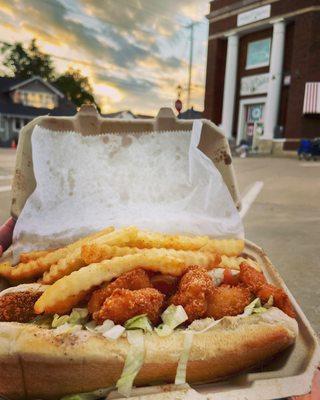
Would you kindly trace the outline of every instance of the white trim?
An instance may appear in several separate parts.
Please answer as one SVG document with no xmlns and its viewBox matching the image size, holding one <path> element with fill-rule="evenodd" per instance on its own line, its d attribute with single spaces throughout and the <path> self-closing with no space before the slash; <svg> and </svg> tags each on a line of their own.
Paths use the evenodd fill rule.
<svg viewBox="0 0 320 400">
<path fill-rule="evenodd" d="M 248 98 L 241 100 L 240 99 L 239 106 L 238 118 L 237 135 L 236 141 L 238 145 L 239 144 L 242 138 L 243 128 L 245 121 L 245 106 L 247 105 L 254 104 L 258 104 L 260 103 L 265 104 L 267 99 L 267 95 L 262 97 L 258 97 Z"/>
<path fill-rule="evenodd" d="M 262 63 L 256 64 L 252 66 L 247 66 L 246 64 L 245 70 L 249 70 L 256 69 L 268 66 L 270 65 L 270 62 L 266 62 Z"/>
<path fill-rule="evenodd" d="M 40 81 L 42 83 L 55 93 L 60 97 L 63 98 L 64 96 L 62 92 L 61 92 L 53 86 L 51 84 L 40 77 L 39 76 L 35 76 L 33 77 L 28 79 L 15 85 L 10 87 L 9 90 L 9 91 L 18 89 L 19 88 L 22 86 L 23 86 L 36 80 Z"/>
<path fill-rule="evenodd" d="M 228 37 L 227 53 L 226 58 L 225 75 L 223 97 L 222 118 L 222 128 L 226 137 L 230 139 L 232 138 L 233 119 L 229 117 L 234 114 L 234 110 L 236 93 L 237 67 L 238 61 L 239 39 L 238 35 L 232 35 Z"/>
<path fill-rule="evenodd" d="M 275 21 L 275 18 L 270 18 L 265 20 L 264 20 L 237 28 L 235 27 L 229 30 L 219 32 L 209 36 L 207 41 L 213 40 L 217 38 L 222 38 L 230 34 L 230 33 L 234 34 L 238 33 L 239 34 L 244 34 L 261 30 L 266 28 Z M 282 20 L 286 19 L 307 13 L 312 12 L 320 11 L 320 6 L 310 6 L 302 9 L 277 16 L 276 20 L 282 19 Z M 212 20 L 210 20 L 210 23 L 215 22 Z M 225 19 L 230 16 L 226 16 Z M 278 1 L 280 0 L 275 0 Z"/>
<path fill-rule="evenodd" d="M 246 6 L 235 8 L 234 8 L 230 11 L 231 10 L 224 11 L 226 12 L 221 12 L 221 8 L 206 15 L 206 18 L 210 21 L 208 22 L 213 22 L 230 17 L 234 15 L 237 15 L 244 12 L 257 8 L 257 4 L 253 2 L 253 3 Z M 260 2 L 259 6 L 261 6 L 271 4 L 279 1 L 281 0 L 260 0 Z M 228 8 L 231 6 L 227 6 L 223 8 Z M 218 15 L 216 15 L 216 12 L 218 12 Z"/>
</svg>

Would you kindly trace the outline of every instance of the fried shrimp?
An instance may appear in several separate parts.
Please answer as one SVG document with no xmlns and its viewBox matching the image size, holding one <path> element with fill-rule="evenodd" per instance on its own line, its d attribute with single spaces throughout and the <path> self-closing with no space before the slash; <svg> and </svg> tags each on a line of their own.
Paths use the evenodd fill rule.
<svg viewBox="0 0 320 400">
<path fill-rule="evenodd" d="M 256 294 L 263 285 L 267 283 L 267 282 L 262 272 L 257 271 L 256 269 L 245 263 L 241 263 L 240 268 L 240 272 L 239 277 L 241 282 L 245 285 L 255 294 Z"/>
<path fill-rule="evenodd" d="M 203 267 L 193 266 L 188 268 L 186 272 L 181 279 L 177 293 L 171 297 L 170 302 L 175 305 L 182 305 L 187 313 L 189 322 L 192 322 L 193 320 L 205 317 L 207 312 L 209 297 L 214 289 L 214 286 L 212 280 Z"/>
<path fill-rule="evenodd" d="M 296 315 L 293 308 L 291 303 L 286 293 L 280 288 L 278 288 L 270 284 L 264 284 L 257 293 L 257 295 L 260 299 L 262 303 L 266 303 L 271 296 L 273 297 L 273 302 L 275 306 L 291 317 L 295 319 Z"/>
<path fill-rule="evenodd" d="M 251 301 L 251 294 L 249 289 L 245 287 L 237 286 L 233 286 L 223 285 L 219 287 L 215 287 L 209 298 L 208 308 L 206 316 L 211 317 L 215 319 L 219 319 L 225 316 L 234 316 L 242 313 L 244 309 Z"/>
<path fill-rule="evenodd" d="M 152 323 L 155 324 L 159 321 L 163 303 L 165 296 L 155 289 L 151 288 L 146 288 L 138 290 L 115 289 L 111 295 L 112 296 L 106 298 L 101 309 L 93 314 L 94 319 L 97 323 L 101 323 L 108 318 L 117 324 L 124 324 L 128 319 L 141 314 L 146 314 Z"/>
<path fill-rule="evenodd" d="M 145 288 L 152 287 L 149 277 L 146 271 L 140 268 L 138 268 L 123 274 L 106 286 L 100 289 L 94 291 L 92 295 L 88 304 L 88 309 L 91 314 L 99 310 L 106 299 L 108 297 L 112 294 L 114 290 L 119 288 L 131 290 L 136 290 Z"/>
<path fill-rule="evenodd" d="M 273 297 L 274 305 L 291 317 L 295 318 L 295 313 L 290 301 L 283 289 L 278 288 L 271 284 L 268 284 L 265 278 L 262 273 L 257 271 L 252 267 L 244 263 L 240 264 L 240 281 L 249 288 L 253 294 L 260 298 L 260 299 L 263 304 L 267 302 L 272 295 Z"/>
<path fill-rule="evenodd" d="M 24 323 L 28 322 L 33 319 L 36 315 L 34 311 L 34 305 L 38 298 L 41 296 L 42 292 L 12 292 L 4 295 L 0 297 L 0 321 L 11 322 L 17 322 Z"/>
</svg>

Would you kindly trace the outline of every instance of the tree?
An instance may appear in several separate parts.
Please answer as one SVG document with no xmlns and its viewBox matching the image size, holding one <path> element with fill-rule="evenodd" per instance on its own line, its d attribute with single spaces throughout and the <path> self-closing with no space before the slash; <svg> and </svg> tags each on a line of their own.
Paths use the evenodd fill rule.
<svg viewBox="0 0 320 400">
<path fill-rule="evenodd" d="M 17 42 L 13 44 L 4 44 L 1 48 L 1 52 L 5 54 L 4 65 L 11 70 L 15 77 L 26 79 L 35 76 L 39 76 L 49 81 L 54 79 L 55 72 L 52 60 L 50 55 L 41 52 L 37 45 L 36 41 L 34 38 L 30 43 L 28 48 L 25 49 L 21 43 Z"/>
<path fill-rule="evenodd" d="M 87 77 L 85 77 L 81 74 L 80 70 L 76 70 L 71 68 L 55 80 L 54 85 L 61 91 L 65 94 L 68 99 L 72 101 L 75 105 L 80 106 L 85 103 L 95 103 L 99 111 L 101 111 L 95 101 L 92 88 Z"/>
<path fill-rule="evenodd" d="M 96 104 L 99 111 L 101 110 L 96 103 L 93 95 L 93 90 L 87 77 L 83 76 L 79 70 L 71 69 L 57 77 L 51 56 L 42 52 L 39 48 L 35 38 L 30 43 L 28 48 L 24 48 L 23 44 L 18 42 L 11 44 L 6 43 L 0 48 L 5 57 L 3 64 L 18 78 L 27 79 L 34 76 L 39 76 L 51 82 L 73 102 L 76 106 L 80 106 L 84 103 L 88 102 Z"/>
</svg>

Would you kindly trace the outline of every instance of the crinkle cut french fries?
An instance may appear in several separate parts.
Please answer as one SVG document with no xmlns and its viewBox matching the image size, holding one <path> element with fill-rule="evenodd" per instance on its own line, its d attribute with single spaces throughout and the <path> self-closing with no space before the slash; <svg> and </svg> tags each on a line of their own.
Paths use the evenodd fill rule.
<svg viewBox="0 0 320 400">
<path fill-rule="evenodd" d="M 38 280 L 43 283 L 51 285 L 39 299 L 35 308 L 38 313 L 47 312 L 64 312 L 76 304 L 92 287 L 108 281 L 134 268 L 139 267 L 177 276 L 181 275 L 186 267 L 193 265 L 199 265 L 209 269 L 217 267 L 239 269 L 241 262 L 248 262 L 258 269 L 258 265 L 252 261 L 241 257 L 244 247 L 244 241 L 235 239 L 211 239 L 206 236 L 169 235 L 140 230 L 135 227 L 129 227 L 115 230 L 112 226 L 90 235 L 62 248 L 54 250 L 41 250 L 22 254 L 21 260 L 26 260 L 14 267 L 7 263 L 0 264 L 0 275 L 13 283 Z"/>
</svg>

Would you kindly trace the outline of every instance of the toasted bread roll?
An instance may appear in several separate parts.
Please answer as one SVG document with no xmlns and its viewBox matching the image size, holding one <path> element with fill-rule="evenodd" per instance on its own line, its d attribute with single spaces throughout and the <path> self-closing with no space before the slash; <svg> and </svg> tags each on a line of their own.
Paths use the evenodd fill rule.
<svg viewBox="0 0 320 400">
<path fill-rule="evenodd" d="M 6 372 L 0 374 L 0 393 L 12 399 L 27 398 L 56 399 L 67 394 L 91 391 L 98 388 L 113 386 L 121 375 L 126 355 L 130 346 L 126 338 L 115 340 L 109 340 L 98 334 L 86 331 L 56 335 L 54 330 L 43 329 L 30 324 L 0 323 L 0 370 Z M 276 308 L 272 308 L 264 313 L 247 317 L 227 317 L 209 331 L 194 334 L 193 341 L 187 368 L 187 383 L 211 382 L 218 380 L 253 366 L 273 356 L 293 343 L 297 333 L 297 322 Z M 145 334 L 145 345 L 146 353 L 143 365 L 135 380 L 135 385 L 146 385 L 158 382 L 174 382 L 178 362 L 183 347 L 184 331 L 177 331 L 166 337 L 158 337 L 155 333 Z"/>
</svg>

